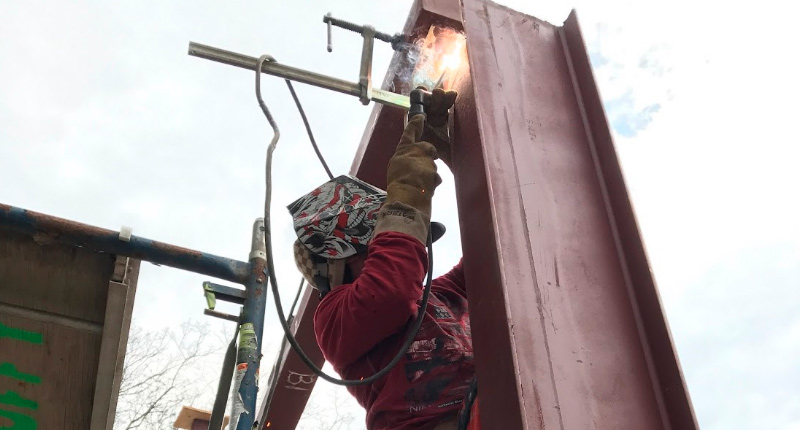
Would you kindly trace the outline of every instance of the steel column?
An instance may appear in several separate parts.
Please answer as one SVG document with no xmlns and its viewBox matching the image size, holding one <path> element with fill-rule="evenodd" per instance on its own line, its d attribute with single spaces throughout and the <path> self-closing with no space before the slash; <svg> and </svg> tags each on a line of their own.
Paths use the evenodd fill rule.
<svg viewBox="0 0 800 430">
<path fill-rule="evenodd" d="M 531 429 L 567 428 L 594 429 L 693 429 L 697 427 L 670 337 L 658 331 L 666 324 L 616 156 L 575 15 L 561 28 L 483 0 L 462 0 L 471 76 L 461 86 L 456 108 L 454 166 L 479 387 L 482 425 L 486 428 Z"/>
<path fill-rule="evenodd" d="M 474 342 L 483 429 L 575 429 L 694 429 L 698 428 L 643 245 L 575 14 L 561 28 L 484 0 L 420 1 L 413 6 L 404 34 L 421 34 L 434 22 L 465 29 L 470 68 L 456 84 L 460 94 L 454 110 L 454 156 L 453 163 Z M 377 186 L 385 187 L 385 170 L 403 128 L 404 112 L 378 105 L 373 109 L 350 173 Z M 300 309 L 298 330 L 313 331 L 313 302 Z M 395 73 L 405 65 L 396 55 L 382 88 L 403 86 Z"/>
<path fill-rule="evenodd" d="M 637 326 L 649 365 L 652 378 L 658 381 L 658 393 L 662 398 L 662 414 L 666 414 L 673 429 L 694 429 L 698 427 L 690 397 L 658 291 L 649 263 L 643 240 L 627 190 L 603 106 L 594 77 L 577 16 L 574 10 L 559 31 L 564 49 L 569 59 L 578 103 L 582 104 L 584 121 L 589 131 L 587 136 L 592 152 L 596 170 L 599 176 L 607 210 L 612 220 L 611 227 L 615 229 L 615 242 L 622 267 L 626 272 L 626 285 L 634 310 L 637 314 Z"/>
<path fill-rule="evenodd" d="M 269 377 L 269 387 L 265 393 L 259 413 L 260 428 L 269 430 L 276 429 L 295 429 L 317 380 L 316 376 L 308 368 L 284 339 L 278 358 Z M 312 288 L 308 287 L 305 292 L 299 305 L 298 312 L 290 322 L 290 327 L 297 340 L 303 347 L 304 351 L 314 362 L 319 368 L 326 362 L 317 344 L 313 326 L 313 315 L 319 301 L 319 293 Z"/>
<path fill-rule="evenodd" d="M 253 228 L 251 252 L 249 259 L 249 272 L 246 284 L 246 297 L 240 318 L 239 339 L 236 367 L 234 374 L 234 386 L 232 404 L 231 421 L 235 430 L 251 430 L 256 417 L 256 403 L 258 388 L 258 378 L 261 355 L 268 280 L 266 264 L 265 230 L 263 218 L 258 218 L 254 224 Z"/>
</svg>

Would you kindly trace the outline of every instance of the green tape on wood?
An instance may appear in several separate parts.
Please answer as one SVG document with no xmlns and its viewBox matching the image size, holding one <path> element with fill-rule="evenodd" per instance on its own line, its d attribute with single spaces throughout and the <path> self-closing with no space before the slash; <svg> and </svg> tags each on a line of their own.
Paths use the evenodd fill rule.
<svg viewBox="0 0 800 430">
<path fill-rule="evenodd" d="M 25 342 L 36 344 L 42 344 L 43 340 L 42 335 L 39 333 L 32 332 L 14 328 L 7 326 L 0 322 L 0 338 L 9 337 L 7 338 L 16 339 Z"/>
<path fill-rule="evenodd" d="M 22 408 L 26 408 L 36 410 L 38 409 L 38 403 L 32 400 L 26 399 L 21 396 L 15 392 L 9 390 L 4 394 L 0 396 L 0 403 L 15 406 Z"/>
<path fill-rule="evenodd" d="M 0 409 L 0 418 L 4 417 L 11 421 L 11 426 L 4 426 L 0 427 L 0 430 L 37 430 L 37 422 L 32 418 L 23 414 Z"/>
<path fill-rule="evenodd" d="M 36 384 L 41 383 L 41 378 L 35 375 L 29 374 L 22 372 L 18 371 L 12 363 L 0 363 L 0 376 L 5 376 L 23 381 Z"/>
</svg>

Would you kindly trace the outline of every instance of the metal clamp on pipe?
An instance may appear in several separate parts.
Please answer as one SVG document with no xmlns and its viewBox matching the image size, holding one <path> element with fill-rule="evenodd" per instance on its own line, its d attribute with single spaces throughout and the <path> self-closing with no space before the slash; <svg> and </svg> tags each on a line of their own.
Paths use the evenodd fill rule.
<svg viewBox="0 0 800 430">
<path fill-rule="evenodd" d="M 333 25 L 344 29 L 364 35 L 364 31 L 367 26 L 362 26 L 343 20 L 332 17 L 330 12 L 323 17 L 323 23 L 327 24 L 328 47 L 327 48 L 328 52 L 332 52 L 332 39 L 331 34 Z M 405 34 L 398 33 L 393 36 L 385 33 L 373 30 L 374 34 L 371 36 L 374 38 L 391 44 L 392 48 L 395 50 L 401 50 L 401 44 L 406 38 Z"/>
<path fill-rule="evenodd" d="M 360 94 L 359 98 L 363 105 L 368 105 L 373 98 L 373 91 L 371 77 L 374 40 L 377 39 L 391 44 L 394 50 L 401 50 L 401 44 L 405 39 L 405 35 L 399 33 L 392 36 L 382 32 L 378 31 L 373 27 L 368 25 L 359 25 L 332 17 L 330 12 L 323 17 L 323 21 L 327 26 L 327 51 L 332 53 L 332 26 L 336 26 L 362 35 L 363 41 L 359 80 Z"/>
</svg>

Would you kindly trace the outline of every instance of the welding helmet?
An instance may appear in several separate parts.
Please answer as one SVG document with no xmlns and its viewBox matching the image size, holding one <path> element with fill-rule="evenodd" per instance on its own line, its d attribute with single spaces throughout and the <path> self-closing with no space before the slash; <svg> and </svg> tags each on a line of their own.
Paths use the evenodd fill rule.
<svg viewBox="0 0 800 430">
<path fill-rule="evenodd" d="M 294 244 L 294 255 L 296 265 L 308 283 L 325 295 L 331 289 L 343 283 L 345 270 L 345 261 L 349 257 L 366 252 L 376 224 L 379 211 L 386 198 L 386 192 L 354 177 L 342 175 L 323 184 L 289 205 L 288 209 L 293 218 L 293 226 L 298 238 Z M 431 230 L 434 241 L 444 234 L 444 226 L 439 223 L 432 223 Z"/>
</svg>

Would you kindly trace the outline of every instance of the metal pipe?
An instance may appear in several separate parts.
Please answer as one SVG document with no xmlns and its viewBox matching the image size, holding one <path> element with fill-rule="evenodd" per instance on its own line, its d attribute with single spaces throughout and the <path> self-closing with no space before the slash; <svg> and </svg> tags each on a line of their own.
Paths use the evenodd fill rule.
<svg viewBox="0 0 800 430">
<path fill-rule="evenodd" d="M 231 387 L 231 383 L 236 361 L 236 341 L 239 330 L 237 325 L 233 338 L 229 344 L 224 358 L 217 392 L 208 428 L 210 430 L 221 430 L 222 426 L 226 407 L 228 400 L 228 394 Z"/>
<path fill-rule="evenodd" d="M 364 26 L 362 30 L 363 40 L 362 53 L 359 78 L 359 85 L 361 90 L 361 94 L 360 98 L 363 105 L 368 105 L 372 97 L 372 84 L 371 77 L 374 40 L 375 30 L 370 26 Z"/>
<path fill-rule="evenodd" d="M 323 88 L 360 98 L 361 94 L 361 88 L 359 84 L 274 62 L 264 62 L 261 71 L 266 74 Z M 249 70 L 255 70 L 257 66 L 257 58 L 213 47 L 193 42 L 190 42 L 188 51 L 189 55 Z M 373 89 L 370 100 L 387 105 L 408 109 L 410 104 L 408 97 L 380 89 Z"/>
<path fill-rule="evenodd" d="M 250 271 L 246 286 L 247 296 L 242 311 L 236 371 L 234 381 L 234 395 L 231 418 L 231 428 L 238 430 L 251 430 L 256 414 L 258 385 L 256 376 L 258 372 L 260 364 L 263 331 L 266 303 L 268 279 L 266 265 L 265 225 L 262 217 L 254 222 L 249 266 Z"/>
<path fill-rule="evenodd" d="M 240 323 L 240 317 L 222 312 L 214 310 L 208 309 L 204 309 L 204 314 L 208 316 L 219 318 L 225 320 Z"/>
<path fill-rule="evenodd" d="M 358 84 L 335 78 L 274 62 L 264 62 L 261 72 L 271 75 L 324 88 L 358 97 L 361 93 Z M 189 55 L 218 62 L 253 71 L 257 65 L 257 58 L 201 44 L 190 42 L 188 51 Z"/>
<path fill-rule="evenodd" d="M 121 237 L 120 232 L 101 228 L 6 205 L 0 203 L 0 226 L 31 236 L 40 243 L 55 242 L 85 247 L 97 251 L 118 255 L 123 255 L 242 284 L 248 280 L 248 263 L 135 236 Z"/>
</svg>

